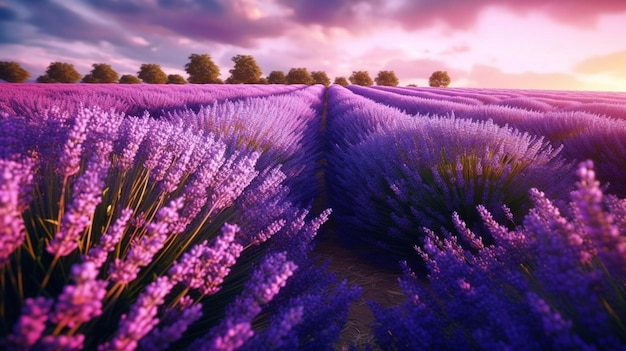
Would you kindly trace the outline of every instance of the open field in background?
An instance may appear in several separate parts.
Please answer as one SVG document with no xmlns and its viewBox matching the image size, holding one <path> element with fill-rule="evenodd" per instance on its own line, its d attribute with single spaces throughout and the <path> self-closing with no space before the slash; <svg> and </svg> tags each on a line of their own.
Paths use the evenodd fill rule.
<svg viewBox="0 0 626 351">
<path fill-rule="evenodd" d="M 0 255 L 2 340 L 9 347 L 43 346 L 82 349 L 148 348 L 267 349 L 389 349 L 558 349 L 571 348 L 624 349 L 626 345 L 626 105 L 626 93 L 488 89 L 278 85 L 219 85 L 149 86 L 0 84 L 0 160 L 4 172 L 0 184 L 3 227 Z"/>
</svg>

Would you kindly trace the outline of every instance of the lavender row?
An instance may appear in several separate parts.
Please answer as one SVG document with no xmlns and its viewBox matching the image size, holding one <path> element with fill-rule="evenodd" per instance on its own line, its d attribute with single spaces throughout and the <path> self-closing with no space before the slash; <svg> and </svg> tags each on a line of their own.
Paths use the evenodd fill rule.
<svg viewBox="0 0 626 351">
<path fill-rule="evenodd" d="M 626 110 L 618 106 L 622 111 L 609 114 L 617 118 L 608 118 L 588 112 L 580 105 L 555 111 L 532 111 L 529 104 L 526 109 L 496 105 L 471 106 L 446 100 L 423 99 L 395 94 L 385 91 L 376 91 L 371 88 L 351 87 L 351 89 L 380 103 L 398 108 L 407 112 L 428 115 L 439 115 L 443 116 L 452 114 L 456 117 L 480 121 L 491 121 L 502 126 L 510 126 L 521 131 L 544 137 L 551 142 L 554 147 L 563 146 L 562 155 L 571 160 L 580 161 L 590 159 L 594 161 L 599 179 L 608 184 L 610 192 L 626 197 L 626 185 L 623 181 L 623 169 L 626 169 Z M 533 99 L 525 99 L 534 103 Z M 593 106 L 603 105 L 599 103 Z"/>
<path fill-rule="evenodd" d="M 444 115 L 452 113 L 463 116 L 482 111 L 482 107 L 500 106 L 538 112 L 579 111 L 617 119 L 626 119 L 626 96 L 620 94 L 583 92 L 573 95 L 569 92 L 538 93 L 527 90 L 511 90 L 506 94 L 499 93 L 495 90 L 484 91 L 476 90 L 465 91 L 461 89 L 428 89 L 385 87 L 372 87 L 351 86 L 347 87 L 357 93 L 377 101 L 400 109 L 411 114 L 433 114 Z"/>
<path fill-rule="evenodd" d="M 146 111 L 153 116 L 160 116 L 163 110 L 180 109 L 187 107 L 197 110 L 200 106 L 224 100 L 235 100 L 253 96 L 261 97 L 285 93 L 302 89 L 302 86 L 290 85 L 247 85 L 243 86 L 231 85 L 193 85 L 175 86 L 169 85 L 113 86 L 105 84 L 70 85 L 64 84 L 52 84 L 44 86 L 40 84 L 25 84 L 18 86 L 3 84 L 0 88 L 0 111 L 15 115 L 28 117 L 51 108 L 55 108 L 68 113 L 73 114 L 83 107 L 98 106 L 106 110 L 112 109 L 133 116 L 141 116 Z"/>
<path fill-rule="evenodd" d="M 2 116 L 2 197 L 2 288 L 6 293 L 2 303 L 4 344 L 9 348 L 118 349 L 159 349 L 189 347 L 193 349 L 292 349 L 302 344 L 314 349 L 329 349 L 337 339 L 349 305 L 359 293 L 323 270 L 316 268 L 308 257 L 319 226 L 326 220 L 329 210 L 316 215 L 293 201 L 304 197 L 291 188 L 285 170 L 297 174 L 298 146 L 306 150 L 317 150 L 306 130 L 285 131 L 279 151 L 239 143 L 255 133 L 242 130 L 238 141 L 178 120 L 131 117 L 94 107 L 70 113 L 53 108 L 27 117 L 6 115 Z M 320 117 L 313 115 L 322 91 L 302 92 L 284 102 L 309 106 L 294 108 L 292 118 L 303 120 L 283 127 L 303 128 Z M 262 159 L 266 152 L 285 153 L 285 166 Z M 247 120 L 273 118 L 250 109 Z M 309 174 L 301 170 L 301 180 Z M 267 106 L 250 102 L 252 107 Z"/>
<path fill-rule="evenodd" d="M 483 223 L 494 238 L 493 244 L 487 244 L 455 213 L 451 219 L 455 226 L 456 236 L 440 237 L 428 229 L 424 245 L 413 254 L 426 261 L 429 272 L 426 283 L 406 266 L 400 284 L 406 295 L 405 303 L 388 309 L 374 303 L 370 304 L 375 316 L 374 331 L 378 345 L 389 350 L 426 349 L 449 350 L 469 349 L 500 350 L 626 350 L 626 330 L 622 322 L 626 319 L 626 306 L 623 302 L 626 294 L 626 200 L 604 194 L 596 178 L 592 161 L 580 163 L 577 173 L 576 189 L 570 193 L 569 206 L 558 206 L 539 190 L 531 189 L 533 208 L 513 230 L 495 220 L 490 212 L 483 206 L 478 207 Z"/>
<path fill-rule="evenodd" d="M 318 195 L 320 190 L 315 174 L 319 172 L 318 162 L 323 156 L 323 146 L 320 135 L 322 123 L 321 119 L 325 89 L 322 85 L 314 85 L 290 93 L 259 98 L 248 98 L 233 102 L 228 101 L 215 103 L 201 107 L 197 112 L 189 109 L 168 112 L 165 117 L 172 122 L 182 124 L 215 134 L 232 149 L 244 148 L 261 152 L 258 164 L 264 168 L 275 167 L 279 164 L 291 189 L 294 200 L 304 204 L 311 202 Z"/>
<path fill-rule="evenodd" d="M 528 191 L 533 187 L 539 187 L 554 195 L 568 191 L 571 166 L 558 155 L 560 149 L 554 149 L 542 139 L 488 122 L 475 122 L 463 119 L 432 117 L 414 118 L 400 112 L 354 95 L 344 88 L 334 86 L 329 89 L 329 102 L 328 119 L 332 147 L 329 151 L 327 180 L 331 202 L 342 236 L 349 241 L 364 241 L 373 243 L 392 255 L 403 257 L 415 246 L 423 243 L 422 227 L 451 230 L 450 217 L 455 210 L 473 228 L 481 223 L 475 207 L 481 203 L 502 218 L 506 218 L 501 205 L 506 204 L 518 220 L 529 208 Z"/>
<path fill-rule="evenodd" d="M 497 125 L 487 118 L 481 121 L 435 116 L 411 116 L 391 107 L 369 101 L 336 88 L 331 88 L 328 99 L 338 104 L 329 106 L 329 121 L 334 138 L 329 156 L 329 184 L 333 186 L 333 205 L 342 233 L 352 240 L 368 241 L 404 260 L 404 272 L 400 284 L 406 295 L 406 301 L 398 306 L 387 308 L 370 302 L 375 318 L 373 329 L 379 348 L 394 350 L 439 349 L 443 350 L 476 349 L 495 350 L 626 349 L 625 309 L 626 282 L 626 200 L 603 193 L 591 161 L 581 163 L 576 174 L 578 181 L 574 185 L 573 170 L 547 144 L 536 137 Z M 567 119 L 528 118 L 528 111 L 506 108 L 537 135 L 544 121 L 547 125 L 565 124 L 560 130 L 580 128 L 583 115 L 589 125 L 603 125 L 605 133 L 592 138 L 568 145 L 596 145 L 622 122 L 582 113 Z M 515 208 L 516 199 L 524 191 L 528 196 L 528 209 Z M 505 194 L 492 203 L 487 195 L 463 202 L 482 189 L 486 195 Z M 511 161 L 504 172 L 495 172 L 494 159 Z M 620 144 L 607 139 L 601 152 L 620 149 Z M 527 167 L 517 175 L 512 171 L 520 165 Z M 577 130 L 562 134 L 560 139 L 566 139 Z M 515 147 L 502 149 L 499 143 Z M 558 142 L 557 133 L 549 137 Z M 457 149 L 457 157 L 449 157 Z"/>
<path fill-rule="evenodd" d="M 409 91 L 418 94 L 426 92 L 439 95 L 443 98 L 448 97 L 471 97 L 483 101 L 489 101 L 493 102 L 495 97 L 499 100 L 519 98 L 527 98 L 552 101 L 557 102 L 561 101 L 581 103 L 590 103 L 601 102 L 623 104 L 626 97 L 626 93 L 622 92 L 592 91 L 575 91 L 553 90 L 509 89 L 477 88 L 424 88 L 406 87 L 404 88 L 391 88 L 405 91 Z M 386 89 L 392 87 L 375 87 Z"/>
</svg>

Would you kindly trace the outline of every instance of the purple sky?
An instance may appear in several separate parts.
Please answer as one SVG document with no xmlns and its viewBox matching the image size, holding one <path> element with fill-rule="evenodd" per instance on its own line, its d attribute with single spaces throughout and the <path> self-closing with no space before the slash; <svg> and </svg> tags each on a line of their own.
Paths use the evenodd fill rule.
<svg viewBox="0 0 626 351">
<path fill-rule="evenodd" d="M 35 78 L 43 73 L 51 61 L 71 62 L 83 74 L 89 73 L 92 63 L 109 63 L 121 74 L 136 74 L 141 63 L 159 63 L 166 72 L 186 75 L 183 68 L 191 53 L 208 53 L 221 68 L 221 78 L 226 79 L 233 64 L 231 58 L 238 54 L 253 55 L 266 75 L 273 70 L 289 71 L 292 67 L 306 67 L 309 71 L 324 70 L 333 79 L 338 76 L 348 77 L 354 70 L 367 70 L 373 79 L 380 70 L 394 70 L 402 85 L 413 83 L 423 87 L 434 70 L 447 70 L 452 78 L 452 87 L 479 87 L 596 90 L 626 90 L 626 1 L 620 0 L 269 0 L 0 0 L 0 61 L 18 61 Z"/>
</svg>

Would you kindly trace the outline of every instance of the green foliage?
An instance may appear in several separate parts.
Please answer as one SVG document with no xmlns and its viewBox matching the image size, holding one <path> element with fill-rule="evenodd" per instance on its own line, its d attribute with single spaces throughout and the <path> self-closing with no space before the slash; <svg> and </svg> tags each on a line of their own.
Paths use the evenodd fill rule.
<svg viewBox="0 0 626 351">
<path fill-rule="evenodd" d="M 178 74 L 170 74 L 172 75 L 168 75 L 167 82 L 167 84 L 187 84 L 187 82 L 184 77 Z"/>
<path fill-rule="evenodd" d="M 333 84 L 337 84 L 344 87 L 348 86 L 349 84 L 348 80 L 344 77 L 336 77 L 333 83 Z"/>
<path fill-rule="evenodd" d="M 247 55 L 237 55 L 232 58 L 232 60 L 235 64 L 233 69 L 229 70 L 231 75 L 226 81 L 226 83 L 231 84 L 258 84 L 263 72 L 256 62 L 253 56 Z"/>
<path fill-rule="evenodd" d="M 185 66 L 185 70 L 189 75 L 188 82 L 194 84 L 221 84 L 222 82 L 219 78 L 220 72 L 219 68 L 212 60 L 208 54 L 191 54 L 189 57 L 189 62 Z"/>
<path fill-rule="evenodd" d="M 287 79 L 283 71 L 272 71 L 267 78 L 268 84 L 287 84 Z"/>
<path fill-rule="evenodd" d="M 368 72 L 366 71 L 353 71 L 351 77 L 350 75 L 349 80 L 352 84 L 364 86 L 369 86 L 373 85 L 373 82 Z"/>
<path fill-rule="evenodd" d="M 142 80 L 144 83 L 153 84 L 167 84 L 168 78 L 161 68 L 161 66 L 157 64 L 142 64 L 138 73 L 138 78 Z"/>
<path fill-rule="evenodd" d="M 313 85 L 314 81 L 311 75 L 306 68 L 291 68 L 286 77 L 288 84 L 298 84 Z"/>
<path fill-rule="evenodd" d="M 30 76 L 29 72 L 24 69 L 16 62 L 12 61 L 8 62 L 3 60 L 0 64 L 0 79 L 10 83 L 21 83 L 28 79 Z"/>
<path fill-rule="evenodd" d="M 119 82 L 121 84 L 141 84 L 141 80 L 135 76 L 133 75 L 127 74 L 121 76 Z"/>
<path fill-rule="evenodd" d="M 101 63 L 97 64 L 92 65 L 93 68 L 91 72 L 83 77 L 82 82 L 85 83 L 117 83 L 119 80 L 119 74 L 108 64 Z"/>
<path fill-rule="evenodd" d="M 399 82 L 399 81 L 394 71 L 390 71 L 386 70 L 384 71 L 380 71 L 375 79 L 376 84 L 380 86 L 398 86 Z"/>
<path fill-rule="evenodd" d="M 53 62 L 47 67 L 46 74 L 37 78 L 37 81 L 41 83 L 74 83 L 78 82 L 81 78 L 81 74 L 77 72 L 73 65 L 73 64 L 62 62 Z"/>
<path fill-rule="evenodd" d="M 47 75 L 41 75 L 35 80 L 39 83 L 57 83 L 54 80 Z"/>
<path fill-rule="evenodd" d="M 321 71 L 314 71 L 310 73 L 314 81 L 314 84 L 321 84 L 327 87 L 330 85 L 330 79 L 326 73 L 327 72 Z"/>
<path fill-rule="evenodd" d="M 407 87 L 417 87 L 417 84 L 408 84 Z"/>
<path fill-rule="evenodd" d="M 435 71 L 429 78 L 429 86 L 434 87 L 448 87 L 451 82 L 451 80 L 447 72 L 448 71 Z"/>
</svg>

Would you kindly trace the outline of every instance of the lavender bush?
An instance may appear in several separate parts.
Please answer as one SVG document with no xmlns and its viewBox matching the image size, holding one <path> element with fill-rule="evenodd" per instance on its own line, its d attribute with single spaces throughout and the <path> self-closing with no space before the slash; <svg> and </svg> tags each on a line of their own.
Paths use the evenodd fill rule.
<svg viewBox="0 0 626 351">
<path fill-rule="evenodd" d="M 197 112 L 187 109 L 168 112 L 167 119 L 217 135 L 231 149 L 244 148 L 261 152 L 258 162 L 261 168 L 274 167 L 278 162 L 282 165 L 281 170 L 286 176 L 285 180 L 290 188 L 295 190 L 292 194 L 293 200 L 306 204 L 316 197 L 320 190 L 317 182 L 311 182 L 319 171 L 318 161 L 323 157 L 323 145 L 320 141 L 322 124 L 321 119 L 325 87 L 316 84 L 291 93 L 260 98 L 254 97 L 232 102 L 228 101 L 215 103 L 201 107 Z"/>
<path fill-rule="evenodd" d="M 557 156 L 558 152 L 542 139 L 488 122 L 474 122 L 462 119 L 419 116 L 411 117 L 396 112 L 391 122 L 371 132 L 364 128 L 362 141 L 351 144 L 338 144 L 329 155 L 329 172 L 327 176 L 331 194 L 332 205 L 343 234 L 353 240 L 367 240 L 392 253 L 404 255 L 409 247 L 421 243 L 421 235 L 413 229 L 424 226 L 452 230 L 449 218 L 454 210 L 472 227 L 487 237 L 488 232 L 479 228 L 480 218 L 474 207 L 481 203 L 503 219 L 507 217 L 501 206 L 506 203 L 517 220 L 528 210 L 528 189 L 539 186 L 557 194 L 567 191 L 568 164 Z M 332 126 L 338 130 L 353 130 L 352 124 L 362 125 L 373 119 L 368 116 L 380 110 L 371 102 L 372 108 L 353 109 L 343 113 Z"/>
<path fill-rule="evenodd" d="M 569 206 L 561 210 L 541 192 L 535 189 L 531 190 L 534 206 L 521 225 L 511 231 L 495 220 L 483 205 L 478 207 L 481 217 L 494 238 L 494 245 L 487 245 L 454 214 L 453 219 L 458 236 L 447 235 L 443 240 L 429 230 L 423 248 L 416 249 L 426 261 L 430 272 L 427 281 L 421 279 L 406 267 L 400 284 L 408 298 L 403 305 L 387 309 L 372 303 L 376 319 L 374 330 L 380 346 L 390 350 L 422 349 L 455 350 L 461 349 L 514 350 L 626 350 L 626 304 L 626 200 L 604 194 L 596 180 L 592 162 L 584 162 L 578 167 L 576 189 L 571 192 Z M 473 250 L 462 249 L 461 242 L 469 244 Z"/>
<path fill-rule="evenodd" d="M 386 87 L 369 87 L 351 86 L 349 90 L 382 104 L 399 109 L 407 113 L 444 116 L 451 115 L 474 120 L 491 121 L 503 127 L 513 127 L 521 131 L 544 137 L 555 147 L 563 145 L 562 155 L 568 159 L 580 161 L 592 158 L 596 166 L 599 179 L 606 183 L 612 193 L 626 196 L 626 188 L 622 180 L 623 176 L 621 171 L 626 165 L 624 140 L 625 94 L 617 92 L 593 92 L 478 89 L 429 89 Z M 484 101 L 483 105 L 474 103 L 476 99 Z"/>
<path fill-rule="evenodd" d="M 329 210 L 312 217 L 307 209 L 294 205 L 279 164 L 260 168 L 258 162 L 264 151 L 230 147 L 215 135 L 184 124 L 143 117 L 126 117 L 120 113 L 95 107 L 72 113 L 55 108 L 27 117 L 2 116 L 2 142 L 1 156 L 3 173 L 0 184 L 3 231 L 0 264 L 1 283 L 4 294 L 1 304 L 3 344 L 10 349 L 36 348 L 53 349 L 179 349 L 195 342 L 204 348 L 221 347 L 228 350 L 237 347 L 264 349 L 264 345 L 245 346 L 248 339 L 270 340 L 275 347 L 314 338 L 326 349 L 337 340 L 343 320 L 327 319 L 313 330 L 309 319 L 319 320 L 321 312 L 332 306 L 337 311 L 343 311 L 359 292 L 312 265 L 308 256 L 319 226 L 326 220 Z M 326 277 L 280 297 L 285 303 L 272 301 L 297 273 Z M 281 306 L 288 302 L 289 309 L 268 309 L 270 301 Z"/>
<path fill-rule="evenodd" d="M 190 108 L 196 110 L 203 106 L 217 101 L 236 100 L 248 97 L 265 97 L 299 90 L 303 86 L 289 85 L 215 85 L 211 84 L 195 85 L 139 85 L 83 84 L 79 85 L 26 83 L 18 87 L 11 86 L 4 84 L 0 86 L 0 110 L 9 114 L 29 117 L 53 108 L 74 114 L 84 107 L 98 106 L 106 110 L 112 109 L 130 115 L 140 116 L 147 112 L 155 117 L 161 116 L 164 112 L 175 109 Z"/>
</svg>

